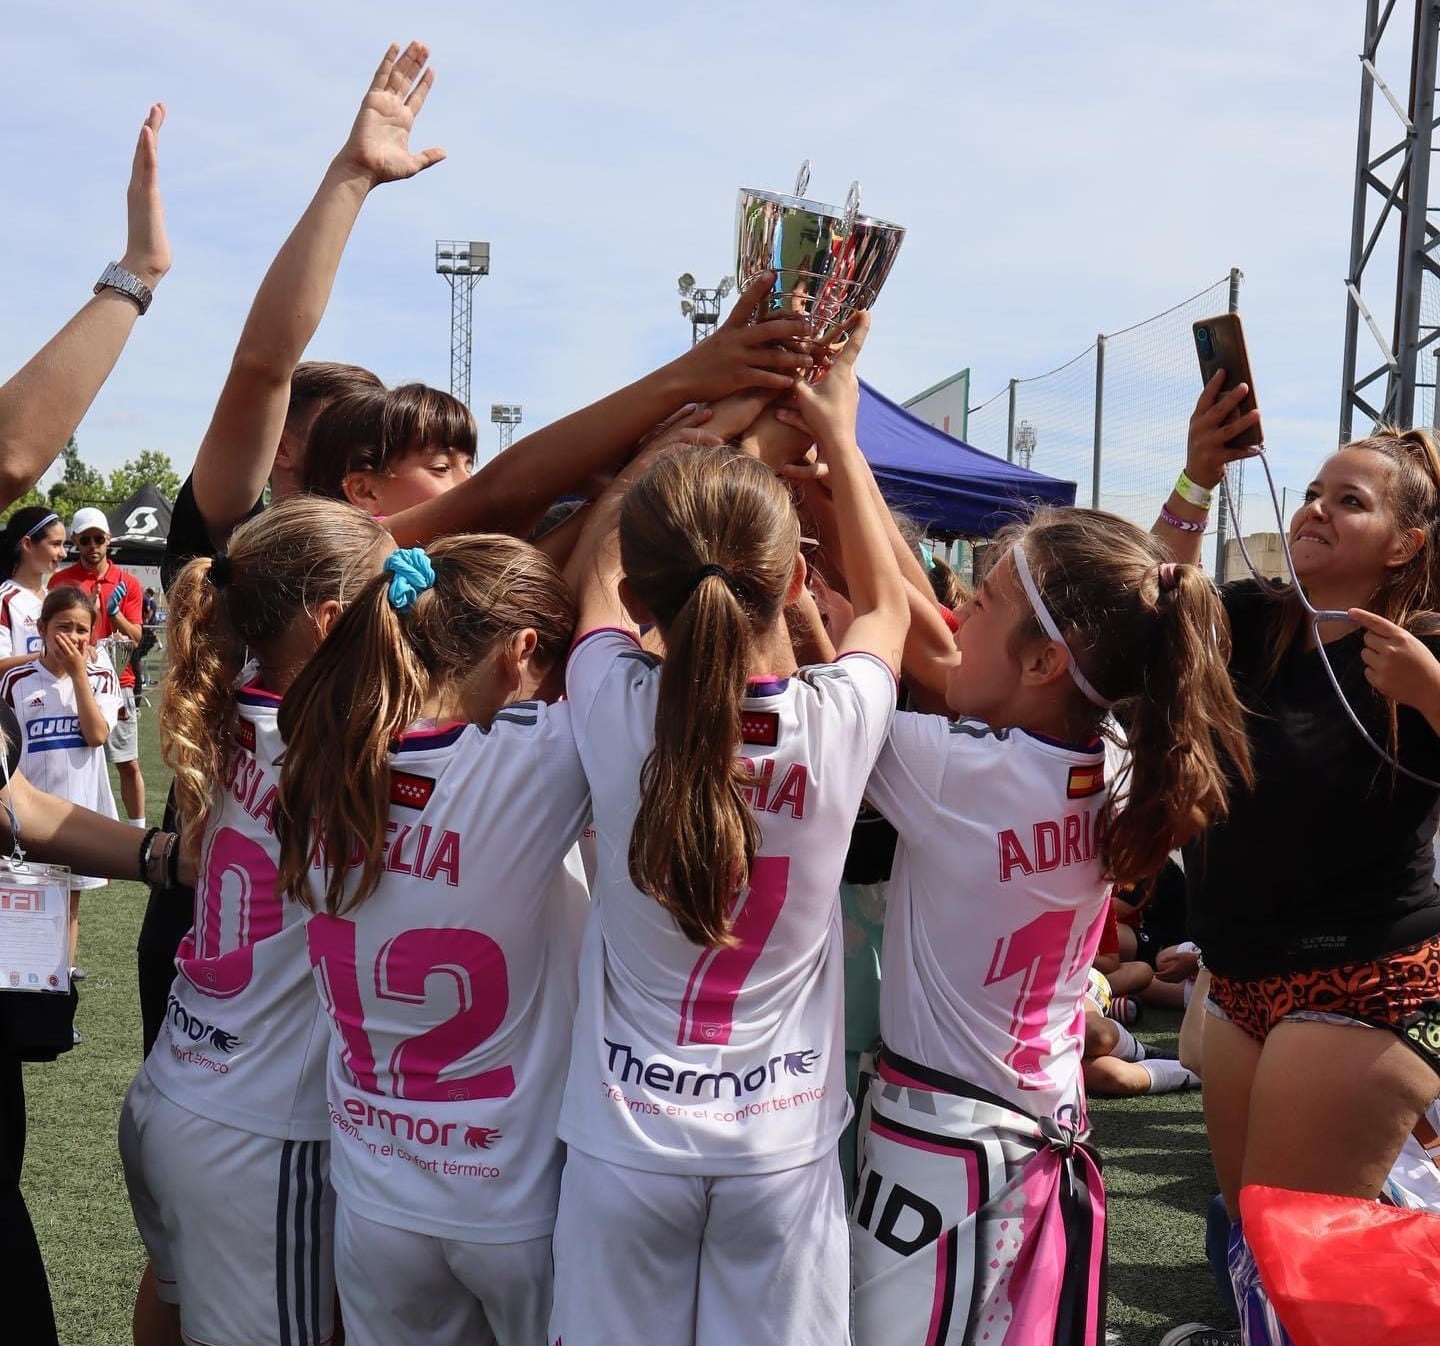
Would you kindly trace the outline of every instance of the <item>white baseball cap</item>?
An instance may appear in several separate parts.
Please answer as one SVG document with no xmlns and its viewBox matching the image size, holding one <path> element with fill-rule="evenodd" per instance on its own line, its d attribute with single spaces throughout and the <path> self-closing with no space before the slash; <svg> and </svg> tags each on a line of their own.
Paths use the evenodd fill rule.
<svg viewBox="0 0 1440 1346">
<path fill-rule="evenodd" d="M 107 517 L 103 511 L 95 507 L 85 507 L 77 510 L 71 522 L 70 535 L 74 537 L 93 529 L 97 529 L 109 537 L 110 533 Z"/>
</svg>

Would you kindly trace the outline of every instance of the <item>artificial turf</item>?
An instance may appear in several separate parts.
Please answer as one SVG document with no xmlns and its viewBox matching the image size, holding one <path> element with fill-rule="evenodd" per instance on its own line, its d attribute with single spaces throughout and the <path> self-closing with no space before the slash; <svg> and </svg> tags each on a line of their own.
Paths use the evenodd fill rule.
<svg viewBox="0 0 1440 1346">
<path fill-rule="evenodd" d="M 141 1040 L 134 948 L 147 893 L 136 883 L 114 883 L 83 898 L 79 961 L 88 971 L 76 1020 L 85 1042 L 53 1063 L 26 1067 L 29 1130 L 23 1184 L 47 1263 L 62 1343 L 127 1344 L 132 1302 L 145 1257 L 130 1215 L 116 1145 L 116 1123 L 125 1091 L 140 1062 Z M 1126 1100 L 1095 1100 L 1091 1107 L 1095 1142 L 1102 1153 L 1109 1204 L 1109 1323 L 1126 1346 L 1147 1346 L 1174 1324 L 1194 1320 L 1225 1324 L 1204 1259 L 1204 1211 L 1214 1189 L 1198 1093 Z M 169 777 L 160 762 L 154 712 L 141 717 L 141 748 L 150 820 L 158 823 Z M 1173 1045 L 1179 1015 L 1152 1013 L 1139 1027 L 1140 1037 Z"/>
</svg>

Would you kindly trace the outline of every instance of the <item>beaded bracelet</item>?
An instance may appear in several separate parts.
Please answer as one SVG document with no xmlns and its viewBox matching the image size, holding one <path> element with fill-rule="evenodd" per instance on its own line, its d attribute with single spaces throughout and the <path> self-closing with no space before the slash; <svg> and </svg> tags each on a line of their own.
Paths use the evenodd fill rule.
<svg viewBox="0 0 1440 1346">
<path fill-rule="evenodd" d="M 149 869 L 150 853 L 155 839 L 161 832 L 160 827 L 151 827 L 144 835 L 139 847 L 137 860 L 139 881 L 147 884 L 151 881 L 149 875 Z"/>
<path fill-rule="evenodd" d="M 1194 482 L 1183 468 L 1173 490 L 1178 497 L 1197 508 L 1209 510 L 1213 499 L 1213 489 L 1204 487 Z"/>
<path fill-rule="evenodd" d="M 1188 533 L 1204 533 L 1207 526 L 1205 521 L 1193 521 L 1184 519 L 1173 512 L 1167 507 L 1162 506 L 1160 513 L 1160 521 L 1180 531 Z"/>
</svg>

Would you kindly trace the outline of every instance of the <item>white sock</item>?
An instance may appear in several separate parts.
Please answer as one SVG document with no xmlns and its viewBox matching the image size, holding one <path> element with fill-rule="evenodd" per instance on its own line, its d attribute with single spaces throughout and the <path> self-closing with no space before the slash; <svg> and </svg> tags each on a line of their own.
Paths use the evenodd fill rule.
<svg viewBox="0 0 1440 1346">
<path fill-rule="evenodd" d="M 127 818 L 127 822 L 130 826 L 144 830 L 147 829 L 147 821 L 144 817 L 138 818 Z"/>
<path fill-rule="evenodd" d="M 1116 1027 L 1118 1035 L 1116 1046 L 1111 1050 L 1110 1055 L 1124 1061 L 1133 1063 L 1142 1061 L 1146 1054 L 1146 1049 L 1125 1026 L 1117 1023 Z"/>
<path fill-rule="evenodd" d="M 1177 1061 L 1162 1059 L 1149 1059 L 1138 1062 L 1150 1077 L 1150 1093 L 1167 1093 L 1201 1087 L 1201 1078 Z"/>
</svg>

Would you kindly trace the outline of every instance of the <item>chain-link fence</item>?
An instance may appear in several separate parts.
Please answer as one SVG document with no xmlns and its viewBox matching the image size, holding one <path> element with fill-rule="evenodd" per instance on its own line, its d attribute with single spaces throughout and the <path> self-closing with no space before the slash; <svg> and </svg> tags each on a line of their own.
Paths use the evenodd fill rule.
<svg viewBox="0 0 1440 1346">
<path fill-rule="evenodd" d="M 1163 313 L 1110 334 L 1101 334 L 1093 345 L 1046 374 L 1010 380 L 998 393 L 970 408 L 965 439 L 976 447 L 1054 477 L 1077 482 L 1077 503 L 1107 509 L 1148 529 L 1168 495 L 1184 459 L 1188 422 L 1201 387 L 1191 328 L 1194 321 L 1236 308 L 1242 275 L 1238 269 Z M 1238 520 L 1223 506 L 1212 514 L 1207 554 L 1219 576 L 1235 576 L 1241 563 L 1228 548 L 1229 565 L 1218 564 L 1221 543 L 1247 531 L 1274 532 L 1273 510 L 1260 468 L 1248 473 L 1231 469 L 1231 492 Z"/>
</svg>

